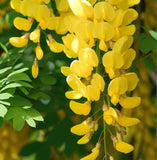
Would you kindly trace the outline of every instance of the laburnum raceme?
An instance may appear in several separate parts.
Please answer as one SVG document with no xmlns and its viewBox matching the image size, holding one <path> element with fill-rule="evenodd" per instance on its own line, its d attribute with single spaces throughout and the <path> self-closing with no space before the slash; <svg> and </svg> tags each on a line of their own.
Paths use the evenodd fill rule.
<svg viewBox="0 0 157 160">
<path fill-rule="evenodd" d="M 126 153 L 133 151 L 134 147 L 131 145 L 123 141 L 123 138 L 126 133 L 126 128 L 137 124 L 141 121 L 136 118 L 128 117 L 121 113 L 120 106 L 128 110 L 137 107 L 141 101 L 141 97 L 132 97 L 131 92 L 138 86 L 139 79 L 135 72 L 128 72 L 136 56 L 135 50 L 131 48 L 133 41 L 133 35 L 136 29 L 134 24 L 131 23 L 138 17 L 137 11 L 129 7 L 139 4 L 140 0 L 108 0 L 104 1 L 88 0 L 55 0 L 58 15 L 55 15 L 52 8 L 48 7 L 49 0 L 11 0 L 11 7 L 22 15 L 29 18 L 16 17 L 14 21 L 15 28 L 26 32 L 22 37 L 12 37 L 9 42 L 16 47 L 23 47 L 27 45 L 29 39 L 37 44 L 35 51 L 36 53 L 36 58 L 33 63 L 32 70 L 32 74 L 34 78 L 37 78 L 39 70 L 37 60 L 41 60 L 44 54 L 41 46 L 40 45 L 40 34 L 46 29 L 50 31 L 49 34 L 45 34 L 47 44 L 52 52 L 58 53 L 63 51 L 68 58 L 72 58 L 73 60 L 69 66 L 61 66 L 61 72 L 67 77 L 66 80 L 71 89 L 64 94 L 69 99 L 71 99 L 69 103 L 70 109 L 76 114 L 86 116 L 86 119 L 81 123 L 72 127 L 71 130 L 72 133 L 82 137 L 78 140 L 77 144 L 87 144 L 101 125 L 99 120 L 103 118 L 103 134 L 101 134 L 96 145 L 92 151 L 92 153 L 80 159 L 83 160 L 95 160 L 99 155 L 103 139 L 104 145 L 104 154 L 105 160 L 113 158 L 106 144 L 106 132 L 109 131 L 114 148 L 119 152 Z M 63 44 L 56 41 L 51 33 L 51 29 L 62 36 Z M 39 25 L 32 31 L 32 25 L 35 20 Z M 115 127 L 115 134 L 114 136 L 110 130 L 110 125 Z"/>
<path fill-rule="evenodd" d="M 139 0 L 111 0 L 98 2 L 94 1 L 78 0 L 68 0 L 68 3 L 73 13 L 68 15 L 64 20 L 69 33 L 62 37 L 63 43 L 63 50 L 67 57 L 71 58 L 75 58 L 71 63 L 69 67 L 64 65 L 61 69 L 62 73 L 67 76 L 66 80 L 71 89 L 65 93 L 66 97 L 71 100 L 69 104 L 70 108 L 75 114 L 89 116 L 83 122 L 71 128 L 71 132 L 79 136 L 84 136 L 76 143 L 80 144 L 84 144 L 88 143 L 101 124 L 97 122 L 103 117 L 103 134 L 101 134 L 96 146 L 89 155 L 82 158 L 81 160 L 94 160 L 98 158 L 101 146 L 102 135 L 104 134 L 103 141 L 104 139 L 104 149 L 105 153 L 104 156 L 106 160 L 112 156 L 107 157 L 109 150 L 106 144 L 106 133 L 107 129 L 111 135 L 111 140 L 115 149 L 118 151 L 126 154 L 134 150 L 133 146 L 123 141 L 123 138 L 126 133 L 126 128 L 138 124 L 141 120 L 123 115 L 117 106 L 121 105 L 121 107 L 129 110 L 138 106 L 141 101 L 141 97 L 132 97 L 130 93 L 137 87 L 139 80 L 137 74 L 133 72 L 128 72 L 136 56 L 135 50 L 131 48 L 133 41 L 132 35 L 135 33 L 135 25 L 131 23 L 139 16 L 135 9 L 129 8 L 139 3 Z M 116 130 L 115 131 L 116 135 L 112 134 L 109 128 L 110 125 L 115 126 Z M 92 104 L 99 104 L 98 107 Z M 94 114 L 92 110 L 96 111 Z M 99 114 L 100 118 L 97 118 Z M 95 101 L 98 103 L 93 103 Z"/>
<path fill-rule="evenodd" d="M 68 4 L 67 1 L 61 0 L 63 1 L 57 0 L 55 0 L 56 4 L 59 14 L 58 16 L 54 15 L 52 8 L 48 7 L 48 5 L 50 2 L 50 0 L 22 0 L 24 1 L 18 0 L 11 0 L 10 4 L 13 9 L 18 12 L 22 14 L 22 16 L 20 17 L 16 17 L 13 22 L 14 26 L 19 30 L 26 32 L 23 36 L 19 37 L 13 37 L 9 40 L 11 44 L 15 47 L 23 47 L 27 46 L 29 39 L 34 43 L 36 43 L 35 53 L 36 57 L 36 60 L 40 60 L 43 58 L 44 54 L 42 47 L 40 43 L 41 36 L 41 32 L 47 29 L 56 31 L 57 34 L 64 34 L 68 31 L 66 27 L 64 22 L 64 18 L 71 12 Z M 62 52 L 63 50 L 63 44 L 62 44 L 58 42 L 53 38 L 51 34 L 47 34 L 46 37 L 47 44 L 52 52 L 57 53 Z M 38 24 L 36 28 L 32 27 L 35 20 Z M 39 75 L 35 76 L 37 78 L 38 76 Z M 32 75 L 34 74 L 33 72 Z"/>
</svg>

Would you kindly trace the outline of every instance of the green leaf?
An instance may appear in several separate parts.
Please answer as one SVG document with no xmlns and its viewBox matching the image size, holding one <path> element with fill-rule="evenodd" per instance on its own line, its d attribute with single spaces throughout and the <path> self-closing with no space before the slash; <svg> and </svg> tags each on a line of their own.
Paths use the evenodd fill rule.
<svg viewBox="0 0 157 160">
<path fill-rule="evenodd" d="M 0 104 L 0 117 L 4 117 L 8 110 L 7 109 L 4 105 Z"/>
<path fill-rule="evenodd" d="M 25 117 L 26 117 L 26 114 L 24 109 L 20 107 L 12 107 L 8 109 L 8 111 L 4 117 L 5 120 L 10 120 L 14 118 L 15 117 L 20 117 L 18 116 Z"/>
<path fill-rule="evenodd" d="M 26 95 L 30 94 L 29 93 L 26 88 L 22 87 L 18 88 Z"/>
<path fill-rule="evenodd" d="M 1 75 L 10 70 L 11 70 L 12 67 L 7 67 L 3 69 L 0 69 L 0 75 Z"/>
<path fill-rule="evenodd" d="M 14 74 L 10 76 L 8 76 L 7 81 L 11 82 L 15 81 L 19 81 L 23 80 L 26 81 L 31 82 L 31 80 L 27 74 L 25 73 L 18 73 Z"/>
<path fill-rule="evenodd" d="M 50 100 L 52 98 L 50 96 L 42 92 L 37 92 L 30 94 L 28 97 L 35 100 L 41 99 L 46 100 Z"/>
<path fill-rule="evenodd" d="M 20 117 L 22 116 L 18 116 L 14 118 L 13 121 L 13 127 L 16 131 L 20 131 L 23 127 L 25 123 L 25 120 L 22 118 Z"/>
<path fill-rule="evenodd" d="M 30 118 L 25 121 L 29 124 L 28 125 L 35 128 L 36 126 L 36 125 L 35 121 L 31 118 Z"/>
<path fill-rule="evenodd" d="M 142 33 L 141 35 L 140 33 L 137 39 L 137 40 L 139 44 L 139 48 L 142 52 L 146 54 L 147 53 L 151 51 L 154 46 L 153 45 L 153 39 L 152 38 L 147 36 L 146 34 Z"/>
<path fill-rule="evenodd" d="M 0 104 L 4 104 L 5 105 L 10 106 L 10 103 L 5 101 L 0 101 Z"/>
<path fill-rule="evenodd" d="M 13 107 L 22 107 L 27 106 L 31 107 L 32 105 L 32 103 L 27 99 L 23 97 L 16 95 L 15 96 L 9 99 L 8 101 L 11 105 Z"/>
<path fill-rule="evenodd" d="M 0 100 L 9 99 L 11 97 L 12 97 L 14 96 L 8 93 L 1 93 L 0 96 Z"/>
<path fill-rule="evenodd" d="M 153 39 L 154 38 L 156 41 L 157 39 L 157 32 L 150 29 L 144 26 L 143 27 L 144 29 L 149 32 Z"/>
<path fill-rule="evenodd" d="M 28 70 L 28 68 L 23 68 L 18 70 L 17 70 L 9 74 L 7 78 L 9 78 L 9 77 L 18 73 L 20 73 L 24 72 Z"/>
<path fill-rule="evenodd" d="M 144 59 L 144 63 L 145 63 L 148 69 L 155 72 L 156 71 L 156 67 L 154 63 L 153 65 L 153 63 L 149 58 L 145 58 L 147 59 Z"/>
<path fill-rule="evenodd" d="M 3 45 L 0 41 L 0 45 L 2 49 L 3 49 L 5 53 L 8 53 L 8 51 L 5 45 Z"/>
<path fill-rule="evenodd" d="M 25 111 L 27 115 L 35 120 L 39 121 L 43 121 L 44 120 L 40 113 L 36 110 L 32 108 L 28 108 L 30 109 L 26 109 Z"/>
<path fill-rule="evenodd" d="M 12 83 L 8 84 L 8 85 L 1 89 L 1 92 L 9 88 L 23 87 L 27 87 L 32 88 L 32 87 L 29 83 L 18 81 L 20 82 Z"/>
</svg>

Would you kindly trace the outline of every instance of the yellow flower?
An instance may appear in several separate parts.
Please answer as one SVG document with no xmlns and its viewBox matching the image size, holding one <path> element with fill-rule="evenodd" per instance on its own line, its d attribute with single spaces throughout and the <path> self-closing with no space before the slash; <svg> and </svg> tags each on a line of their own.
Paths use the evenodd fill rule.
<svg viewBox="0 0 157 160">
<path fill-rule="evenodd" d="M 124 94 L 128 89 L 128 84 L 126 78 L 122 77 L 118 77 L 118 78 L 113 79 L 110 83 L 108 87 L 108 93 L 110 97 L 111 95 L 111 100 L 112 104 L 116 105 L 119 101 L 119 99 L 120 95 Z"/>
<path fill-rule="evenodd" d="M 76 36 L 87 43 L 89 46 L 89 47 L 93 47 L 95 44 L 93 36 L 93 31 L 94 23 L 92 21 L 86 20 L 82 20 L 76 27 L 75 32 Z"/>
<path fill-rule="evenodd" d="M 70 67 L 64 66 L 62 66 L 61 69 L 62 74 L 66 76 L 69 76 L 71 74 Z"/>
<path fill-rule="evenodd" d="M 36 48 L 36 51 L 35 49 L 37 59 L 40 60 L 43 58 L 43 54 L 44 54 L 42 49 L 40 45 L 39 44 Z"/>
<path fill-rule="evenodd" d="M 134 150 L 134 147 L 131 145 L 125 142 L 121 141 L 118 140 L 118 141 L 114 143 L 114 146 L 117 151 L 121 152 L 126 154 L 129 153 Z"/>
<path fill-rule="evenodd" d="M 68 1 L 66 0 L 55 0 L 57 9 L 59 12 L 65 12 L 69 11 L 70 8 L 69 7 Z"/>
<path fill-rule="evenodd" d="M 20 30 L 29 31 L 32 25 L 32 22 L 31 21 L 24 18 L 18 17 L 16 17 L 13 22 L 15 27 Z"/>
<path fill-rule="evenodd" d="M 112 21 L 115 15 L 115 11 L 112 5 L 106 2 L 99 2 L 95 4 L 94 9 L 94 18 L 98 21 L 104 21 L 104 20 L 109 22 Z"/>
<path fill-rule="evenodd" d="M 115 17 L 111 23 L 114 26 L 115 30 L 115 34 L 113 38 L 114 41 L 117 41 L 120 37 L 129 35 L 133 35 L 135 31 L 135 27 L 134 25 L 128 26 L 131 22 L 132 23 L 138 16 L 138 12 L 137 14 L 136 10 L 132 9 L 130 9 L 124 10 L 119 9 L 117 10 L 116 11 Z"/>
<path fill-rule="evenodd" d="M 85 116 L 89 114 L 91 110 L 91 106 L 89 102 L 88 101 L 82 104 L 83 103 L 79 103 L 74 101 L 70 101 L 70 107 L 72 111 L 76 114 L 81 115 L 85 115 Z"/>
<path fill-rule="evenodd" d="M 40 40 L 40 29 L 35 29 L 34 31 L 30 33 L 30 40 L 31 40 L 35 43 L 39 42 Z"/>
<path fill-rule="evenodd" d="M 100 41 L 99 45 L 99 49 L 106 51 L 108 50 L 108 48 L 105 43 L 106 42 L 112 39 L 115 33 L 114 27 L 110 24 L 107 22 L 98 22 L 100 23 L 96 23 L 94 26 L 93 35 L 93 37 L 99 39 Z"/>
<path fill-rule="evenodd" d="M 135 5 L 139 4 L 140 0 L 123 0 L 122 3 L 121 2 L 118 6 L 118 8 L 125 9 L 126 9 Z"/>
<path fill-rule="evenodd" d="M 123 116 L 119 116 L 116 120 L 121 126 L 125 127 L 129 127 L 137 124 L 140 123 L 140 120 L 136 118 L 132 118 Z"/>
<path fill-rule="evenodd" d="M 69 86 L 74 90 L 76 94 L 82 95 L 83 97 L 87 97 L 88 96 L 87 92 L 87 88 L 86 87 L 82 82 L 76 75 L 72 74 L 71 74 L 66 78 L 68 79 L 66 79 Z M 70 92 L 72 91 L 67 91 Z"/>
<path fill-rule="evenodd" d="M 116 69 L 120 69 L 124 64 L 124 61 L 122 55 L 118 52 L 114 51 L 110 51 L 108 52 L 103 55 L 103 59 L 101 60 L 103 60 L 103 64 L 107 73 L 109 74 L 109 76 L 111 79 L 115 77 L 116 75 Z"/>
<path fill-rule="evenodd" d="M 91 117 L 90 119 L 89 117 L 88 119 L 79 124 L 72 127 L 71 130 L 72 133 L 80 136 L 87 134 L 90 130 L 90 125 L 92 121 Z"/>
<path fill-rule="evenodd" d="M 82 138 L 77 141 L 77 144 L 85 144 L 89 142 L 91 138 L 93 133 L 92 132 L 88 132 L 87 134 L 82 137 Z"/>
<path fill-rule="evenodd" d="M 88 85 L 87 88 L 88 95 L 87 99 L 90 101 L 98 101 L 100 98 L 100 91 L 97 87 L 96 85 Z"/>
<path fill-rule="evenodd" d="M 105 83 L 104 79 L 103 78 L 100 74 L 96 73 L 95 72 L 92 76 L 91 85 L 96 87 L 98 89 L 102 91 L 103 92 L 104 91 Z"/>
<path fill-rule="evenodd" d="M 115 125 L 115 118 L 116 120 L 118 116 L 114 108 L 110 107 L 108 108 L 105 110 L 104 109 L 103 117 L 104 121 L 109 125 Z"/>
<path fill-rule="evenodd" d="M 76 35 L 70 34 L 65 35 L 67 36 L 62 37 L 62 38 L 64 45 L 64 53 L 65 53 L 67 57 L 71 58 L 75 58 L 79 56 L 78 55 L 79 50 L 82 50 L 80 49 L 85 48 L 89 46 L 82 40 L 82 41 L 75 36 Z"/>
<path fill-rule="evenodd" d="M 50 50 L 55 53 L 58 53 L 63 51 L 63 46 L 64 48 L 63 44 L 59 43 L 54 40 L 52 41 L 54 42 L 50 42 L 49 45 Z"/>
<path fill-rule="evenodd" d="M 141 98 L 139 97 L 125 97 L 121 96 L 119 102 L 122 107 L 127 109 L 131 109 L 137 107 L 141 102 Z"/>
<path fill-rule="evenodd" d="M 20 12 L 20 9 L 22 1 L 20 0 L 11 0 L 10 3 L 11 7 L 18 12 Z"/>
<path fill-rule="evenodd" d="M 83 62 L 83 63 L 93 67 L 96 67 L 98 65 L 99 61 L 95 51 L 93 49 L 89 48 L 85 48 L 85 49 L 80 50 L 78 54 L 79 58 L 79 61 Z"/>
<path fill-rule="evenodd" d="M 79 76 L 86 78 L 91 75 L 93 68 L 92 66 L 87 65 L 87 64 L 82 62 L 82 61 L 75 60 L 71 63 L 70 68 L 71 72 L 76 75 Z"/>
<path fill-rule="evenodd" d="M 100 143 L 97 143 L 96 147 L 92 150 L 92 153 L 80 159 L 81 160 L 96 160 L 99 155 L 100 151 Z"/>
<path fill-rule="evenodd" d="M 89 18 L 93 18 L 93 15 L 94 13 L 92 5 L 87 1 L 85 0 L 68 0 L 69 5 L 71 9 L 74 14 L 75 15 L 81 18 L 86 18 L 84 19 Z"/>
<path fill-rule="evenodd" d="M 111 79 L 115 77 L 116 76 L 120 76 L 120 72 L 119 69 L 128 69 L 131 65 L 134 59 L 135 59 L 136 53 L 133 49 L 129 49 L 133 42 L 133 38 L 130 36 L 123 36 L 125 37 L 121 37 L 113 46 L 113 47 L 112 51 L 110 51 L 104 54 L 103 59 L 103 64 L 107 73 L 109 74 L 109 76 Z"/>
<path fill-rule="evenodd" d="M 136 73 L 130 72 L 132 73 L 127 73 L 122 75 L 122 77 L 125 77 L 127 81 L 128 87 L 127 91 L 131 91 L 135 89 L 139 81 L 139 79 Z"/>
<path fill-rule="evenodd" d="M 28 35 L 25 35 L 21 37 L 13 37 L 9 39 L 9 41 L 14 47 L 18 47 L 18 48 L 26 46 L 28 42 Z"/>
<path fill-rule="evenodd" d="M 39 72 L 38 61 L 36 59 L 33 63 L 32 68 L 32 75 L 35 80 L 38 76 Z"/>
</svg>

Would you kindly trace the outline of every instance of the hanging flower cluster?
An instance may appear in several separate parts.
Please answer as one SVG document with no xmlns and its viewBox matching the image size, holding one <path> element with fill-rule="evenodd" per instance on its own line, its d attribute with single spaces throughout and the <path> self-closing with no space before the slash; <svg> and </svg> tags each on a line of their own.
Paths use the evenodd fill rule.
<svg viewBox="0 0 157 160">
<path fill-rule="evenodd" d="M 140 97 L 130 97 L 130 92 L 134 90 L 138 83 L 139 79 L 135 72 L 127 72 L 136 56 L 136 53 L 134 49 L 130 48 L 133 43 L 133 38 L 132 36 L 135 32 L 135 26 L 131 23 L 138 17 L 138 13 L 130 7 L 139 3 L 139 1 L 122 0 L 117 1 L 111 0 L 99 2 L 91 1 L 91 3 L 85 0 L 68 0 L 69 5 L 74 15 L 67 16 L 65 20 L 69 33 L 62 38 L 64 45 L 63 50 L 67 57 L 76 59 L 71 62 L 70 67 L 64 66 L 61 69 L 62 73 L 67 77 L 67 82 L 72 90 L 66 92 L 65 96 L 69 99 L 72 99 L 69 104 L 70 108 L 75 114 L 88 116 L 91 111 L 93 101 L 103 102 L 102 108 L 103 112 L 103 119 L 106 125 L 112 125 L 116 127 L 117 135 L 111 135 L 111 139 L 116 150 L 123 153 L 130 153 L 135 148 L 131 145 L 123 142 L 123 138 L 126 128 L 137 124 L 140 122 L 137 118 L 127 117 L 120 112 L 117 108 L 118 102 L 124 109 L 131 109 L 138 106 L 141 101 Z M 71 132 L 79 136 L 83 136 L 78 140 L 77 144 L 85 144 L 89 142 L 91 138 L 98 128 L 98 121 L 93 119 L 93 117 L 88 117 L 85 121 L 71 128 Z M 85 160 L 89 159 L 94 160 L 99 156 L 101 142 L 99 140 L 91 154 L 81 159 L 81 160 Z M 121 138 L 117 137 L 120 132 Z"/>
<path fill-rule="evenodd" d="M 132 35 L 135 33 L 135 26 L 131 23 L 139 16 L 135 9 L 129 8 L 138 4 L 141 0 L 108 0 L 104 1 L 88 0 L 55 0 L 58 13 L 58 15 L 54 15 L 53 10 L 49 4 L 50 0 L 11 0 L 11 4 L 12 8 L 27 18 L 17 17 L 14 20 L 14 24 L 17 29 L 22 30 L 26 32 L 23 36 L 10 38 L 10 43 L 16 47 L 23 47 L 27 45 L 29 39 L 36 43 L 36 58 L 33 63 L 32 70 L 32 74 L 34 78 L 37 78 L 39 70 L 38 67 L 38 60 L 42 59 L 44 53 L 40 45 L 40 36 L 41 30 L 53 30 L 58 34 L 64 35 L 62 38 L 63 44 L 57 42 L 50 33 L 46 35 L 48 45 L 51 51 L 56 53 L 64 51 L 64 52 L 68 58 L 74 58 L 70 66 L 63 66 L 61 69 L 62 73 L 67 77 L 67 82 L 71 89 L 65 93 L 66 97 L 71 100 L 69 104 L 70 108 L 75 114 L 87 116 L 85 120 L 80 124 L 76 125 L 71 128 L 71 132 L 82 137 L 78 140 L 78 144 L 87 144 L 97 130 L 99 125 L 98 122 L 99 119 L 95 120 L 93 116 L 89 116 L 90 113 L 93 108 L 93 102 L 95 101 L 101 104 L 102 115 L 104 124 L 104 139 L 105 159 L 107 159 L 105 132 L 109 124 L 116 127 L 116 135 L 114 135 L 110 132 L 114 147 L 118 152 L 127 153 L 131 152 L 135 148 L 122 140 L 126 132 L 126 128 L 138 124 L 140 121 L 136 118 L 128 117 L 122 114 L 118 106 L 120 106 L 126 109 L 131 109 L 138 106 L 141 100 L 140 97 L 131 97 L 130 94 L 137 86 L 139 79 L 135 73 L 128 70 L 136 56 L 135 50 L 131 48 L 133 41 Z M 95 147 L 90 155 L 81 158 L 81 160 L 95 160 L 99 155 L 101 144 L 101 135 Z M 38 24 L 36 29 L 32 30 L 32 25 L 35 20 Z M 94 110 L 101 110 L 98 108 L 94 108 Z"/>
<path fill-rule="evenodd" d="M 50 0 L 11 0 L 11 7 L 16 11 L 22 14 L 25 17 L 16 17 L 13 22 L 15 27 L 19 30 L 22 30 L 26 32 L 25 34 L 20 37 L 13 37 L 9 40 L 12 45 L 16 47 L 23 47 L 27 45 L 29 40 L 29 39 L 35 43 L 37 44 L 35 51 L 36 53 L 36 57 L 33 63 L 32 68 L 32 76 L 37 79 L 38 73 L 38 60 L 42 59 L 44 54 L 40 44 L 40 39 L 41 31 L 47 29 L 51 30 L 55 30 L 57 34 L 64 34 L 68 31 L 63 20 L 65 16 L 71 12 L 67 2 L 63 0 L 62 1 L 58 0 L 56 0 L 56 4 L 59 14 L 58 16 L 55 16 L 51 7 L 49 7 Z M 62 44 L 57 42 L 52 36 L 53 35 L 49 34 L 46 37 L 47 40 L 47 44 L 52 52 L 57 53 L 62 52 L 63 48 Z M 38 25 L 34 30 L 33 27 L 33 23 L 36 21 Z"/>
</svg>

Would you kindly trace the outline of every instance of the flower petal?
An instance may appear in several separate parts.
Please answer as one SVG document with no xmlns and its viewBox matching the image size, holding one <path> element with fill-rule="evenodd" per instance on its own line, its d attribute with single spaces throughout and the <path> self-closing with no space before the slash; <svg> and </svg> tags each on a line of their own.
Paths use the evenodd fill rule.
<svg viewBox="0 0 157 160">
<path fill-rule="evenodd" d="M 122 107 L 127 109 L 131 109 L 137 107 L 141 102 L 141 98 L 139 97 L 122 97 L 121 95 L 120 100 L 119 102 Z"/>
</svg>

